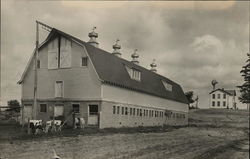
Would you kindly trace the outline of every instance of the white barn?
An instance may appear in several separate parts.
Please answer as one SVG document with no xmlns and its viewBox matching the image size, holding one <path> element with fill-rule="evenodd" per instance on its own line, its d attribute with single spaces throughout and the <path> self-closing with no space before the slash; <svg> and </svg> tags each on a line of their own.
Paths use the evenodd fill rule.
<svg viewBox="0 0 250 159">
<path fill-rule="evenodd" d="M 84 118 L 86 125 L 95 125 L 100 128 L 117 127 L 157 126 L 164 125 L 186 125 L 188 122 L 188 102 L 180 85 L 173 81 L 163 76 L 156 73 L 155 64 L 151 64 L 153 69 L 149 70 L 139 65 L 138 56 L 135 52 L 132 56 L 134 60 L 131 61 L 121 58 L 120 45 L 116 44 L 113 46 L 114 52 L 110 53 L 99 48 L 96 39 L 99 35 L 94 31 L 88 34 L 90 38 L 89 42 L 85 42 L 79 39 L 57 29 L 53 28 L 44 42 L 39 46 L 39 50 L 37 66 L 37 108 L 34 109 L 33 99 L 34 83 L 34 52 L 19 82 L 22 89 L 22 123 L 26 122 L 28 118 L 39 119 L 46 121 L 53 118 L 57 119 L 66 120 L 68 125 L 73 125 L 72 111 L 80 117 Z"/>
</svg>

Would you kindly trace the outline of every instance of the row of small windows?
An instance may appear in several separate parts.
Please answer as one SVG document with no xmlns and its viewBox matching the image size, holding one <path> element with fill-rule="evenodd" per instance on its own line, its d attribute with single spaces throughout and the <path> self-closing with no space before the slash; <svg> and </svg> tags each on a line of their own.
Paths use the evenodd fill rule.
<svg viewBox="0 0 250 159">
<path fill-rule="evenodd" d="M 143 109 L 137 108 L 133 108 L 118 106 L 113 106 L 113 114 L 129 115 L 132 116 L 138 116 L 155 117 L 159 117 L 163 118 L 164 117 L 164 113 L 163 111 L 153 110 Z M 175 118 L 185 118 L 185 114 L 176 113 L 172 113 L 172 117 Z M 165 116 L 169 117 L 171 116 L 167 115 Z"/>
<path fill-rule="evenodd" d="M 226 101 L 223 101 L 222 103 L 225 108 L 226 105 Z M 217 106 L 219 107 L 221 102 L 219 101 L 217 101 Z M 212 101 L 212 106 L 215 106 L 215 101 Z"/>
<path fill-rule="evenodd" d="M 217 94 L 217 99 L 220 99 L 220 94 Z M 226 94 L 223 94 L 223 99 L 226 99 Z M 215 99 L 215 94 L 212 94 L 212 98 Z"/>
</svg>

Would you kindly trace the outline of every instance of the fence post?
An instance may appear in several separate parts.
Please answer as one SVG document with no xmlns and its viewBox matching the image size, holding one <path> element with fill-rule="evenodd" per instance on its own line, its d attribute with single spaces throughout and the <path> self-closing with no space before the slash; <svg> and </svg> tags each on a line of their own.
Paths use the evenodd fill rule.
<svg viewBox="0 0 250 159">
<path fill-rule="evenodd" d="M 30 118 L 28 118 L 28 133 L 30 136 L 31 131 L 30 133 Z"/>
</svg>

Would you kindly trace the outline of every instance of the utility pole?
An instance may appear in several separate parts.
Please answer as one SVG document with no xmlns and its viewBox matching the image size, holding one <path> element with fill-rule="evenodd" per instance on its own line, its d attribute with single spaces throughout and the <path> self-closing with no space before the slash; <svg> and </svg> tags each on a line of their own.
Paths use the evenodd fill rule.
<svg viewBox="0 0 250 159">
<path fill-rule="evenodd" d="M 37 65 L 38 55 L 39 39 L 39 24 L 37 20 L 36 22 L 36 46 L 34 63 L 34 69 L 35 67 L 34 72 L 34 99 L 33 103 L 34 101 L 33 106 L 33 119 L 36 119 L 37 109 Z"/>
<path fill-rule="evenodd" d="M 49 26 L 41 22 L 37 21 L 36 22 L 36 47 L 34 59 L 34 94 L 33 98 L 34 96 L 33 107 L 33 119 L 36 119 L 37 113 L 37 88 L 38 80 L 37 63 L 38 57 L 39 41 L 39 25 L 41 25 L 43 29 L 49 32 L 52 30 L 52 27 Z"/>
</svg>

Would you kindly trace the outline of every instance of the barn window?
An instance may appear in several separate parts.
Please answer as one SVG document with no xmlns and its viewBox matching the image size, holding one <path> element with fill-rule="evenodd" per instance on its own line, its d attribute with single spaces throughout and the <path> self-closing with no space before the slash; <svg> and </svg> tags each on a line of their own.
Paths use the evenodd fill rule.
<svg viewBox="0 0 250 159">
<path fill-rule="evenodd" d="M 169 83 L 163 80 L 162 81 L 162 82 L 164 86 L 167 91 L 172 91 L 172 84 Z"/>
<path fill-rule="evenodd" d="M 63 81 L 56 81 L 55 86 L 55 97 L 63 97 Z"/>
<path fill-rule="evenodd" d="M 128 115 L 128 109 L 129 108 L 125 107 L 125 115 Z"/>
<path fill-rule="evenodd" d="M 98 105 L 89 105 L 89 115 L 98 115 Z"/>
<path fill-rule="evenodd" d="M 122 107 L 122 116 L 124 113 L 124 107 Z"/>
<path fill-rule="evenodd" d="M 78 104 L 72 104 L 72 108 L 74 113 L 79 113 L 80 111 L 80 105 Z"/>
<path fill-rule="evenodd" d="M 88 64 L 88 58 L 86 57 L 82 57 L 81 60 L 81 66 L 87 66 Z"/>
<path fill-rule="evenodd" d="M 120 106 L 117 106 L 117 114 L 121 113 L 120 112 Z"/>
<path fill-rule="evenodd" d="M 47 105 L 45 104 L 40 104 L 40 112 L 45 112 L 46 114 L 47 110 Z"/>
<path fill-rule="evenodd" d="M 116 110 L 116 106 L 113 106 L 113 114 L 115 114 Z"/>
</svg>

